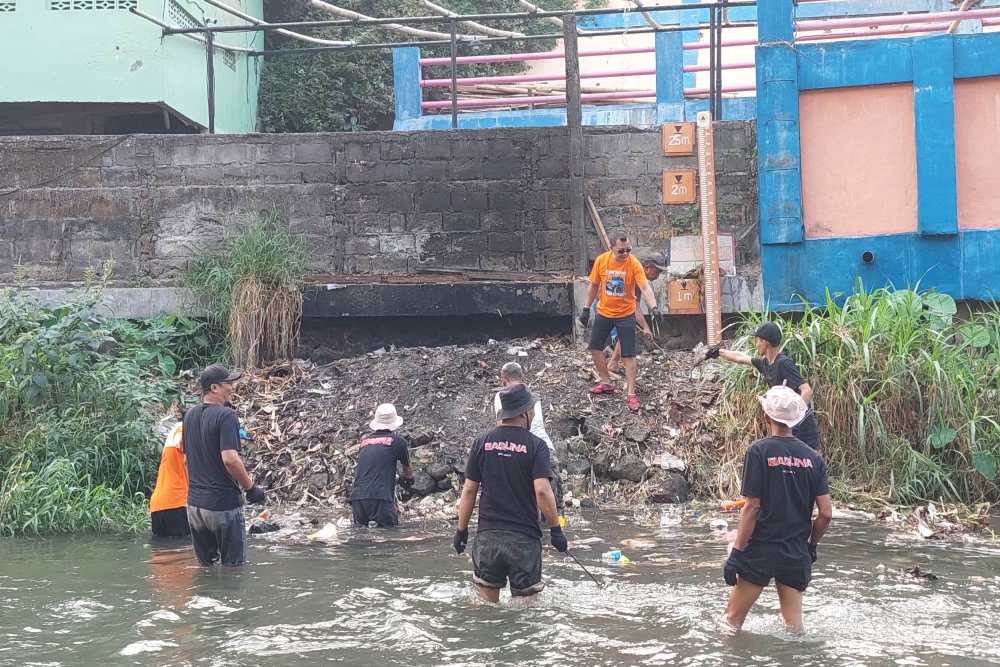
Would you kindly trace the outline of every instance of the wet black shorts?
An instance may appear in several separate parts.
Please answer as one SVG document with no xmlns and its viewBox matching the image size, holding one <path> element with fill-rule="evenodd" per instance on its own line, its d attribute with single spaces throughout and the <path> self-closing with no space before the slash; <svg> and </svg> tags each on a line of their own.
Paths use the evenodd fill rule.
<svg viewBox="0 0 1000 667">
<path fill-rule="evenodd" d="M 395 503 L 377 499 L 351 500 L 354 526 L 367 527 L 372 520 L 381 528 L 398 526 L 398 513 Z"/>
<path fill-rule="evenodd" d="M 789 559 L 766 546 L 756 548 L 752 543 L 742 552 L 733 551 L 730 556 L 730 561 L 735 565 L 739 577 L 759 586 L 767 586 L 772 579 L 779 583 L 802 592 L 806 590 L 811 580 L 811 561 L 807 551 L 802 558 Z"/>
<path fill-rule="evenodd" d="M 476 584 L 486 587 L 499 589 L 505 587 L 509 579 L 512 596 L 529 596 L 540 592 L 545 586 L 541 579 L 542 560 L 541 555 L 541 540 L 522 533 L 502 530 L 487 530 L 477 532 L 473 553 L 474 574 L 473 579 Z"/>
<path fill-rule="evenodd" d="M 634 314 L 624 318 L 612 319 L 596 314 L 594 319 L 589 346 L 589 350 L 603 350 L 612 329 L 617 327 L 618 333 L 618 339 L 621 345 L 621 358 L 632 358 L 636 356 L 636 322 Z"/>
<path fill-rule="evenodd" d="M 190 534 L 190 530 L 187 517 L 187 508 L 185 507 L 171 509 L 151 512 L 151 532 L 158 537 L 183 537 Z"/>
<path fill-rule="evenodd" d="M 220 511 L 209 510 L 188 505 L 187 512 L 195 554 L 202 565 L 212 565 L 221 561 L 221 565 L 232 566 L 243 565 L 246 561 L 245 543 L 246 539 L 245 521 L 242 507 Z"/>
</svg>

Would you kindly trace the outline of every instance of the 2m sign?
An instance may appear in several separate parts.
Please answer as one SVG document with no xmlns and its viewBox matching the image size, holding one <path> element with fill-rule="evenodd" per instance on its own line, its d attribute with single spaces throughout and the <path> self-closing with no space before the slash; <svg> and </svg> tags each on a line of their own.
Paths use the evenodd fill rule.
<svg viewBox="0 0 1000 667">
<path fill-rule="evenodd" d="M 664 154 L 670 156 L 690 156 L 694 154 L 695 139 L 696 133 L 695 123 L 671 123 L 662 125 L 662 149 Z"/>
<path fill-rule="evenodd" d="M 696 203 L 695 170 L 683 170 L 677 171 L 663 170 L 662 200 L 663 204 L 691 204 Z"/>
</svg>

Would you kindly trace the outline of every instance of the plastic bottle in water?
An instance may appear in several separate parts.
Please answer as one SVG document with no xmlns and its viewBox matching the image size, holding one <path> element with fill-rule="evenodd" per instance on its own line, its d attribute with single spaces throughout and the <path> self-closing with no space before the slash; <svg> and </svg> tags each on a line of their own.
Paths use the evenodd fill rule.
<svg viewBox="0 0 1000 667">
<path fill-rule="evenodd" d="M 622 552 L 616 549 L 602 553 L 602 559 L 608 561 L 616 562 L 621 560 L 622 556 Z"/>
</svg>

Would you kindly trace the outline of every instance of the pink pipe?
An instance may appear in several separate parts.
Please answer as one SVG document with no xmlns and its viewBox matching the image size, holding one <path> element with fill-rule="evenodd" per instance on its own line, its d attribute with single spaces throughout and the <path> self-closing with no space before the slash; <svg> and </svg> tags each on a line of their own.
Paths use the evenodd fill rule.
<svg viewBox="0 0 1000 667">
<path fill-rule="evenodd" d="M 515 105 L 521 105 L 565 102 L 565 95 L 549 95 L 547 96 L 511 97 L 484 99 L 461 100 L 457 103 L 459 108 L 485 107 Z M 656 90 L 638 90 L 607 93 L 593 93 L 581 95 L 581 101 L 587 101 L 644 98 L 655 98 Z M 429 109 L 451 108 L 451 100 L 423 102 L 421 107 Z"/>
<path fill-rule="evenodd" d="M 559 59 L 564 58 L 564 52 L 558 51 L 546 52 L 501 54 L 474 56 L 461 56 L 456 58 L 456 64 L 490 63 L 495 62 L 516 62 L 534 60 Z M 655 53 L 655 48 L 651 46 L 609 49 L 587 50 L 578 52 L 580 57 L 642 53 Z M 448 65 L 452 60 L 448 57 L 437 57 L 435 58 L 422 58 L 418 60 L 421 66 Z"/>
<path fill-rule="evenodd" d="M 741 84 L 743 85 L 723 86 L 722 92 L 740 92 L 753 91 L 756 89 L 754 84 Z M 706 87 L 704 88 L 697 88 L 685 89 L 685 95 L 691 96 L 708 94 L 711 91 Z"/>
<path fill-rule="evenodd" d="M 824 30 L 836 28 L 867 27 L 872 26 L 905 25 L 913 23 L 928 23 L 946 20 L 952 21 L 985 18 L 1000 17 L 1000 8 L 944 12 L 934 12 L 888 16 L 878 16 L 842 19 L 813 20 L 796 22 L 796 30 Z"/>
<path fill-rule="evenodd" d="M 550 95 L 548 96 L 516 97 L 464 100 L 458 101 L 458 108 L 464 108 L 501 106 L 555 103 L 565 103 L 565 97 L 561 95 Z M 644 91 L 639 90 L 608 93 L 593 93 L 581 95 L 581 101 L 587 101 L 647 98 L 655 98 L 656 92 L 652 90 Z M 422 108 L 427 109 L 451 108 L 451 100 L 442 101 L 422 102 Z M 742 92 L 755 90 L 755 85 L 724 86 L 721 92 Z M 685 89 L 685 94 L 696 95 L 709 93 L 707 88 Z"/>
<path fill-rule="evenodd" d="M 925 24 L 914 26 L 890 26 L 885 29 L 874 29 L 835 33 L 809 34 L 796 37 L 795 42 L 822 41 L 830 41 L 848 38 L 869 37 L 884 37 L 894 35 L 933 32 L 946 29 L 951 23 L 939 23 L 937 24 Z"/>
<path fill-rule="evenodd" d="M 457 85 L 508 84 L 547 81 L 565 81 L 565 74 L 535 74 L 533 75 L 512 75 L 456 78 Z M 635 70 L 615 70 L 599 72 L 585 72 L 580 74 L 580 79 L 595 78 L 611 78 L 632 76 L 655 75 L 656 68 Z M 422 80 L 420 84 L 421 88 L 438 88 L 451 86 L 451 79 L 446 78 Z M 743 62 L 724 64 L 721 69 L 747 69 L 755 67 L 755 62 Z M 693 72 L 708 71 L 709 65 L 692 65 L 683 67 L 683 72 Z"/>
</svg>

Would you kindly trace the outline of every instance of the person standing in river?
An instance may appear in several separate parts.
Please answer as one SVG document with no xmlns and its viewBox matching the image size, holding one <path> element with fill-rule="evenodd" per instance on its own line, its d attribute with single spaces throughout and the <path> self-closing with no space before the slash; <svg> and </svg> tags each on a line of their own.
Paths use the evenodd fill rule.
<svg viewBox="0 0 1000 667">
<path fill-rule="evenodd" d="M 468 542 L 470 520 L 479 496 L 479 521 L 472 556 L 474 570 L 473 579 L 481 599 L 496 603 L 500 590 L 509 584 L 512 597 L 529 598 L 545 588 L 542 579 L 541 532 L 538 519 L 539 510 L 549 528 L 551 545 L 560 552 L 567 552 L 568 542 L 560 526 L 553 493 L 549 480 L 551 475 L 549 452 L 545 442 L 530 432 L 535 399 L 523 384 L 515 384 L 500 392 L 501 407 L 497 426 L 480 436 L 472 445 L 466 468 L 466 477 L 459 503 L 458 527 L 452 544 L 459 555 L 464 552 Z"/>
<path fill-rule="evenodd" d="M 612 329 L 616 327 L 621 347 L 622 362 L 625 367 L 627 405 L 629 410 L 637 411 L 641 405 L 636 392 L 636 301 L 634 294 L 639 291 L 652 312 L 656 307 L 655 296 L 639 260 L 631 255 L 632 247 L 627 237 L 620 236 L 615 239 L 611 250 L 600 255 L 595 260 L 589 277 L 590 287 L 579 317 L 580 322 L 585 328 L 590 320 L 592 304 L 597 301 L 596 314 L 588 347 L 599 377 L 599 383 L 590 389 L 591 394 L 611 394 L 616 390 L 610 379 L 604 348 Z"/>
<path fill-rule="evenodd" d="M 794 435 L 816 451 L 820 451 L 818 425 L 815 413 L 810 406 L 812 401 L 813 391 L 811 386 L 800 373 L 794 361 L 780 352 L 781 332 L 776 323 L 766 322 L 756 329 L 755 338 L 756 347 L 759 357 L 753 357 L 742 352 L 733 351 L 716 346 L 711 347 L 705 355 L 707 359 L 720 358 L 735 363 L 753 366 L 762 376 L 769 387 L 784 385 L 799 394 L 808 407 L 805 417 L 794 429 Z"/>
<path fill-rule="evenodd" d="M 381 528 L 398 526 L 398 510 L 395 500 L 395 492 L 397 460 L 402 466 L 401 484 L 412 484 L 413 476 L 409 459 L 409 444 L 406 439 L 394 432 L 403 425 L 403 419 L 398 416 L 395 406 L 387 403 L 379 405 L 369 426 L 372 432 L 359 443 L 356 477 L 350 498 L 354 525 L 360 527 L 369 526 L 372 521 Z"/>
<path fill-rule="evenodd" d="M 561 511 L 563 504 L 562 484 L 557 469 L 557 459 L 555 447 L 545 428 L 541 401 L 537 400 L 533 407 L 533 416 L 530 426 L 531 433 L 545 442 L 548 448 L 550 456 L 550 465 L 552 469 L 551 483 L 556 502 L 557 511 Z M 518 384 L 524 384 L 524 372 L 520 364 L 516 362 L 508 362 L 502 366 L 500 373 L 501 386 L 505 389 Z M 494 412 L 498 415 L 502 408 L 500 392 L 496 392 L 494 400 Z"/>
<path fill-rule="evenodd" d="M 234 392 L 234 384 L 242 375 L 230 372 L 219 363 L 205 368 L 199 379 L 202 395 L 202 403 L 188 410 L 183 418 L 182 435 L 189 481 L 187 511 L 194 551 L 200 563 L 207 566 L 220 562 L 227 566 L 238 566 L 246 563 L 243 500 L 244 492 L 248 503 L 262 504 L 265 500 L 265 490 L 254 484 L 241 458 L 240 424 L 235 410 L 227 406 Z"/>
<path fill-rule="evenodd" d="M 807 408 L 801 397 L 788 387 L 780 385 L 771 388 L 759 400 L 767 418 L 770 436 L 754 443 L 744 455 L 741 494 L 746 498 L 732 550 L 723 568 L 725 583 L 733 587 L 725 611 L 725 622 L 737 629 L 741 628 L 749 611 L 765 587 L 774 579 L 779 599 L 780 612 L 786 626 L 793 631 L 802 631 L 802 598 L 811 578 L 811 569 L 817 558 L 817 547 L 832 518 L 832 505 L 829 493 L 826 464 L 820 455 L 792 434 L 792 429 L 806 416 Z M 817 518 L 812 520 L 813 506 L 818 508 Z"/>
</svg>

